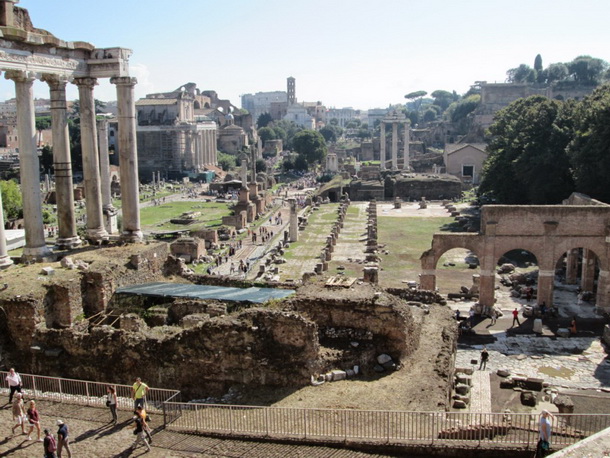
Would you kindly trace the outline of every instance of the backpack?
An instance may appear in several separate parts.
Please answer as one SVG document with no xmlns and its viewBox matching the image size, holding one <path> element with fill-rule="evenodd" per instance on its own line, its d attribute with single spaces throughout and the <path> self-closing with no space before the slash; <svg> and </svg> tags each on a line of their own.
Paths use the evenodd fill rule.
<svg viewBox="0 0 610 458">
<path fill-rule="evenodd" d="M 56 440 L 53 435 L 50 435 L 48 436 L 49 440 L 48 451 L 51 452 L 55 452 L 57 449 L 57 445 Z"/>
</svg>

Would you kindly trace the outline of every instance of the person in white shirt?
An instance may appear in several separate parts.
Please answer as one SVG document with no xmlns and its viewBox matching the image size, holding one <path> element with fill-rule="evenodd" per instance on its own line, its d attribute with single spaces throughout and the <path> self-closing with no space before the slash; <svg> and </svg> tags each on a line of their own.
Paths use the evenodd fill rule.
<svg viewBox="0 0 610 458">
<path fill-rule="evenodd" d="M 13 398 L 14 393 L 17 392 L 21 393 L 22 383 L 20 376 L 15 370 L 14 368 L 10 368 L 9 373 L 6 377 L 10 391 L 9 399 L 9 403 L 11 403 Z"/>
</svg>

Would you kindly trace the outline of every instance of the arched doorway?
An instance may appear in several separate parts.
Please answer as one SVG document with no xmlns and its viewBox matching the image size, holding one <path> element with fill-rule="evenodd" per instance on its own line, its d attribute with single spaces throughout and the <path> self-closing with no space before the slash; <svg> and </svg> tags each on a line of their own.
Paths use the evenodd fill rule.
<svg viewBox="0 0 610 458">
<path fill-rule="evenodd" d="M 472 251 L 465 248 L 453 248 L 444 252 L 439 258 L 435 267 L 436 273 L 436 286 L 439 292 L 444 295 L 465 294 L 471 294 L 477 297 L 479 292 L 480 264 L 477 255 Z"/>
<path fill-rule="evenodd" d="M 497 273 L 499 282 L 501 286 L 496 295 L 496 299 L 500 306 L 505 306 L 534 305 L 537 303 L 539 274 L 538 258 L 530 251 L 518 248 L 509 250 L 499 257 L 497 261 Z"/>
</svg>

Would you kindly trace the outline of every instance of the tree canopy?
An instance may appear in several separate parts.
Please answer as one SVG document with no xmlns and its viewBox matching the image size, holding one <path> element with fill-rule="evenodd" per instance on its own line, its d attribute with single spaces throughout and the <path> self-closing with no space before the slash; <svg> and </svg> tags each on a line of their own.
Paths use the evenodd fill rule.
<svg viewBox="0 0 610 458">
<path fill-rule="evenodd" d="M 0 183 L 0 190 L 1 192 L 4 216 L 6 220 L 19 218 L 23 215 L 22 196 L 19 187 L 16 181 L 10 180 L 2 180 Z"/>
<path fill-rule="evenodd" d="M 272 117 L 269 113 L 265 112 L 258 116 L 258 118 L 256 124 L 259 129 L 262 128 L 267 127 L 270 123 L 274 122 Z"/>
<path fill-rule="evenodd" d="M 571 118 L 571 104 L 564 103 L 541 96 L 533 96 L 528 98 L 517 100 L 496 114 L 494 122 L 489 130 L 492 137 L 487 149 L 488 157 L 484 166 L 480 192 L 491 192 L 501 203 L 512 204 L 555 204 L 567 197 L 574 189 L 574 183 L 570 171 L 570 164 L 566 149 L 572 139 Z"/>
<path fill-rule="evenodd" d="M 311 130 L 303 130 L 295 135 L 293 139 L 293 148 L 298 154 L 301 157 L 310 165 L 317 163 L 321 163 L 326 158 L 327 150 L 326 143 L 323 136 L 319 132 Z"/>
</svg>

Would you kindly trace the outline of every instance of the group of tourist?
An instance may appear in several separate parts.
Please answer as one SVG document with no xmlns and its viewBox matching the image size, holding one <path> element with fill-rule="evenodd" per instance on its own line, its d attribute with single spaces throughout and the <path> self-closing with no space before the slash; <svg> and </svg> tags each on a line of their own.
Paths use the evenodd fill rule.
<svg viewBox="0 0 610 458">
<path fill-rule="evenodd" d="M 54 436 L 49 428 L 41 429 L 41 415 L 37 408 L 36 401 L 32 399 L 27 402 L 27 410 L 23 394 L 21 376 L 12 367 L 5 379 L 9 388 L 9 402 L 14 423 L 11 429 L 13 437 L 17 430 L 21 428 L 21 435 L 27 435 L 27 441 L 32 441 L 32 433 L 36 430 L 36 441 L 42 442 L 45 458 L 61 458 L 63 450 L 67 454 L 68 458 L 72 457 L 68 425 L 61 419 L 56 419 L 57 432 Z M 142 442 L 149 452 L 152 441 L 151 429 L 148 423 L 150 419 L 145 409 L 146 396 L 149 390 L 148 386 L 138 377 L 132 387 L 132 396 L 134 403 L 134 414 L 130 423 L 133 424 L 135 439 L 132 447 L 136 448 Z M 111 414 L 110 424 L 117 426 L 118 418 L 117 411 L 118 401 L 115 387 L 107 386 L 106 405 L 109 409 Z"/>
</svg>

